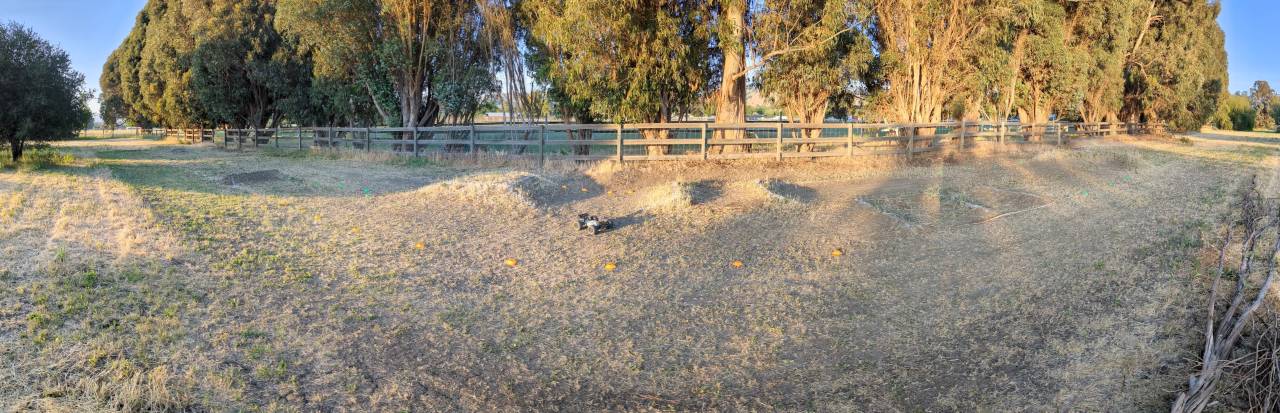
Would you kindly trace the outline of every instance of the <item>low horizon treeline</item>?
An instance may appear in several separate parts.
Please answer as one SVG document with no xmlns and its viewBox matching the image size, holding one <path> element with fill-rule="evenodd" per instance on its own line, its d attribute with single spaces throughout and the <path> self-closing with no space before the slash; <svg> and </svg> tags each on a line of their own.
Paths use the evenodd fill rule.
<svg viewBox="0 0 1280 413">
<path fill-rule="evenodd" d="M 551 116 L 574 122 L 666 123 L 690 115 L 713 115 L 718 122 L 744 122 L 748 86 L 757 89 L 794 122 L 820 122 L 828 116 L 923 124 L 951 119 L 1039 122 L 1060 119 L 1090 122 L 1115 121 L 1164 122 L 1176 129 L 1192 129 L 1229 118 L 1224 35 L 1216 20 L 1221 8 L 1217 0 L 690 0 L 620 2 L 600 0 L 148 0 L 131 33 L 106 62 L 101 80 L 101 113 L 106 124 L 185 127 L 209 126 L 270 127 L 289 124 L 352 126 L 422 126 L 471 123 L 482 108 L 506 111 L 516 123 Z"/>
</svg>

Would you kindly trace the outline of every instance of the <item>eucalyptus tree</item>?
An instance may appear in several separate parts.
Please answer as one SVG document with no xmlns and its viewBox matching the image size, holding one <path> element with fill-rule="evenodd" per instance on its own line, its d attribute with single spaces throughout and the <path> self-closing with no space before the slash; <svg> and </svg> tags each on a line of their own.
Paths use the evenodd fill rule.
<svg viewBox="0 0 1280 413">
<path fill-rule="evenodd" d="M 1022 44 L 1023 49 L 1017 63 L 1017 108 L 1019 120 L 1024 123 L 1043 124 L 1048 122 L 1052 114 L 1062 114 L 1071 109 L 1077 93 L 1073 88 L 1080 84 L 1076 80 L 1084 71 L 1081 63 L 1070 49 L 1066 13 L 1062 5 L 1055 1 L 1037 0 L 1025 0 L 1020 2 L 1015 10 L 1019 23 L 1015 25 L 1018 39 Z"/>
<path fill-rule="evenodd" d="M 717 91 L 710 101 L 715 105 L 716 123 L 732 124 L 745 122 L 746 88 L 749 75 L 776 60 L 798 54 L 805 55 L 775 67 L 794 67 L 804 62 L 815 63 L 821 55 L 840 52 L 850 46 L 840 44 L 865 35 L 865 27 L 857 27 L 858 23 L 865 23 L 867 0 L 853 0 L 841 3 L 809 0 L 787 1 L 718 0 L 708 3 L 714 22 L 714 47 L 719 51 Z M 717 132 L 717 137 L 725 139 L 740 139 L 744 133 L 740 130 L 724 129 Z M 741 146 L 732 145 L 715 148 L 728 152 L 741 150 Z M 855 62 L 851 65 L 855 72 L 862 62 Z M 852 21 L 855 14 L 864 16 L 857 22 Z M 832 72 L 847 70 L 843 68 L 831 68 Z M 794 18 L 796 21 L 785 21 L 781 18 Z M 819 70 L 827 70 L 816 66 L 808 67 Z M 844 64 L 837 59 L 831 64 Z M 797 76 L 803 72 L 791 72 Z"/>
<path fill-rule="evenodd" d="M 0 103 L 0 140 L 8 146 L 13 162 L 20 160 L 27 142 L 73 137 L 76 132 L 88 126 L 84 115 L 89 112 L 85 101 L 88 95 L 83 89 L 84 77 L 73 70 L 67 53 L 44 40 L 29 29 L 13 23 L 0 24 L 0 74 Z"/>
<path fill-rule="evenodd" d="M 189 10 L 197 43 L 189 56 L 192 70 L 190 84 L 202 120 L 211 124 L 226 124 L 258 127 L 277 126 L 287 115 L 297 121 L 309 118 L 310 66 L 297 52 L 294 44 L 279 34 L 274 25 L 275 2 L 267 0 L 213 0 Z"/>
<path fill-rule="evenodd" d="M 1203 125 L 1219 107 L 1219 102 L 1224 98 L 1227 81 L 1224 35 L 1217 22 L 1221 6 L 1216 0 L 1152 0 L 1146 12 L 1138 15 L 1139 29 L 1132 49 L 1128 56 L 1125 73 L 1126 89 L 1121 115 L 1126 121 L 1165 122 L 1174 129 L 1187 130 L 1196 129 Z"/>
<path fill-rule="evenodd" d="M 145 7 L 137 16 L 135 25 L 120 46 L 111 53 L 104 65 L 100 83 L 101 90 L 100 111 L 106 116 L 116 119 L 122 119 L 125 123 L 137 126 L 147 127 L 152 125 L 151 118 L 143 109 L 142 84 L 139 75 L 140 62 L 147 29 L 151 20 L 152 7 Z"/>
<path fill-rule="evenodd" d="M 189 4 L 178 0 L 150 0 L 144 10 L 147 20 L 144 38 L 140 39 L 142 43 L 137 68 L 139 97 L 131 103 L 140 107 L 139 111 L 152 123 L 169 126 L 184 127 L 199 123 L 196 100 L 190 86 L 191 76 L 191 62 L 190 55 L 196 45 L 196 38 L 190 29 L 194 23 L 183 9 L 184 4 L 194 8 L 194 3 Z"/>
<path fill-rule="evenodd" d="M 764 55 L 772 51 L 785 49 L 796 40 L 795 33 L 804 33 L 805 41 L 815 42 L 811 47 L 779 55 L 765 62 L 755 79 L 761 91 L 782 106 L 789 120 L 802 123 L 819 123 L 824 120 L 832 99 L 857 88 L 857 82 L 867 73 L 872 56 L 871 43 L 864 30 L 869 14 L 868 3 L 855 1 L 799 0 L 766 0 L 752 22 L 753 54 Z M 812 135 L 821 131 L 811 129 L 808 134 Z"/>
<path fill-rule="evenodd" d="M 882 0 L 876 2 L 872 10 L 872 32 L 877 54 L 875 64 L 880 71 L 869 84 L 875 93 L 873 104 L 883 118 L 899 122 L 936 122 L 943 119 L 947 105 L 958 99 L 965 99 L 965 92 L 971 90 L 968 84 L 977 74 L 978 66 L 971 64 L 984 43 L 972 41 L 985 37 L 987 30 L 995 30 L 995 25 L 991 24 L 992 6 L 985 0 Z"/>
<path fill-rule="evenodd" d="M 716 48 L 720 50 L 720 77 L 718 89 L 713 99 L 716 106 L 715 117 L 717 123 L 741 123 L 746 121 L 747 77 L 749 71 L 746 60 L 746 54 L 748 47 L 748 22 L 750 10 L 750 0 L 719 0 L 711 10 L 717 12 L 715 36 L 714 40 Z M 742 132 L 729 129 L 717 132 L 721 139 L 739 139 L 743 137 Z M 734 151 L 739 148 L 730 146 L 716 149 Z"/>
<path fill-rule="evenodd" d="M 708 9 L 695 1 L 662 1 L 642 0 L 631 2 L 603 0 L 525 0 L 520 6 L 529 24 L 530 42 L 539 53 L 535 65 L 537 72 L 569 106 L 588 109 L 590 118 L 606 118 L 618 122 L 663 123 L 688 110 L 708 95 L 711 89 L 712 59 L 712 33 Z M 664 138 L 664 131 L 646 131 L 646 138 Z M 650 147 L 650 152 L 660 152 L 666 147 Z"/>
<path fill-rule="evenodd" d="M 123 120 L 128 118 L 128 110 L 120 91 L 122 81 L 121 76 L 120 61 L 114 52 L 104 65 L 100 82 L 101 93 L 99 97 L 99 113 L 106 127 L 112 129 Z"/>
<path fill-rule="evenodd" d="M 1067 10 L 1068 44 L 1081 65 L 1080 76 L 1073 78 L 1080 92 L 1080 101 L 1077 110 L 1080 119 L 1090 123 L 1118 121 L 1118 113 L 1123 103 L 1127 59 L 1143 22 L 1135 21 L 1134 16 L 1146 12 L 1148 5 L 1146 0 L 1104 0 L 1083 2 L 1059 0 Z"/>
<path fill-rule="evenodd" d="M 279 0 L 277 22 L 281 30 L 298 43 L 313 59 L 315 80 L 331 87 L 346 84 L 354 85 L 356 90 L 328 90 L 324 96 L 352 98 L 358 91 L 376 112 L 382 125 L 425 126 L 445 122 L 469 122 L 483 95 L 491 93 L 496 87 L 491 69 L 492 55 L 486 47 L 479 2 L 448 0 Z M 341 106 L 344 102 L 336 101 L 331 106 Z"/>
</svg>

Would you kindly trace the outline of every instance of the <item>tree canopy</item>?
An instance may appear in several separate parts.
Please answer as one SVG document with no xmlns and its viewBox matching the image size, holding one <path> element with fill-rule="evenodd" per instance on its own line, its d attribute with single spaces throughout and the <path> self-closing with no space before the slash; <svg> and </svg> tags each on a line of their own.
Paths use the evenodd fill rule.
<svg viewBox="0 0 1280 413">
<path fill-rule="evenodd" d="M 26 142 L 69 138 L 88 126 L 91 117 L 86 117 L 89 111 L 85 103 L 88 97 L 83 87 L 84 76 L 72 70 L 67 53 L 44 40 L 28 28 L 12 23 L 0 24 L 0 89 L 0 139 L 9 147 L 12 159 L 16 162 L 21 158 Z"/>
<path fill-rule="evenodd" d="M 816 122 L 836 112 L 868 120 L 931 122 L 953 119 L 1019 120 L 1038 123 L 1053 120 L 1164 122 L 1181 129 L 1197 128 L 1223 109 L 1227 81 L 1224 36 L 1216 21 L 1220 6 L 1217 0 L 689 0 L 656 1 L 550 0 L 210 0 L 204 1 L 149 0 L 132 32 L 104 65 L 101 103 L 104 117 L 141 125 L 215 125 L 264 126 L 284 123 L 417 126 L 469 123 L 484 102 L 496 102 L 512 121 L 530 122 L 542 110 L 576 122 L 667 122 L 695 113 L 715 113 L 717 122 L 744 122 L 747 86 L 753 85 L 783 108 L 792 121 Z M 1269 101 L 1255 104 L 1263 114 L 1272 110 Z M 867 103 L 850 109 L 848 101 Z"/>
</svg>

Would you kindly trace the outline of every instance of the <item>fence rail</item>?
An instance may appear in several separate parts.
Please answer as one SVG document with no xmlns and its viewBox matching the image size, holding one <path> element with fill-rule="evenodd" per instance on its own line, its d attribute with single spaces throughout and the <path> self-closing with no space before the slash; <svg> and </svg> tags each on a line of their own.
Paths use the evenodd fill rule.
<svg viewBox="0 0 1280 413">
<path fill-rule="evenodd" d="M 968 147 L 977 142 L 1067 144 L 1073 139 L 1121 134 L 1163 133 L 1163 125 L 1131 123 L 1067 123 L 1032 124 L 977 122 L 943 122 L 926 124 L 835 123 L 753 123 L 731 124 L 701 123 L 615 124 L 478 125 L 405 128 L 302 127 L 258 129 L 167 129 L 165 135 L 187 143 L 210 142 L 223 148 L 239 150 L 261 148 L 384 151 L 415 157 L 427 154 L 452 154 L 473 155 L 483 152 L 546 160 L 706 160 L 764 158 L 783 160 L 789 158 L 848 157 L 864 155 L 913 154 L 940 150 L 949 145 Z"/>
</svg>

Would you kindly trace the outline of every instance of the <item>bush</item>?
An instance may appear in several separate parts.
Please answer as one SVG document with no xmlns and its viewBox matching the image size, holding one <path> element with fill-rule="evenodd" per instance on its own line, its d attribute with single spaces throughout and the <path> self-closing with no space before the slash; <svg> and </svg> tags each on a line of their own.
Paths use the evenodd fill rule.
<svg viewBox="0 0 1280 413">
<path fill-rule="evenodd" d="M 1233 95 L 1228 97 L 1226 104 L 1227 116 L 1231 119 L 1229 123 L 1232 129 L 1239 131 L 1251 131 L 1255 128 L 1257 119 L 1257 111 L 1254 110 L 1251 104 L 1246 97 L 1238 95 Z"/>
</svg>

